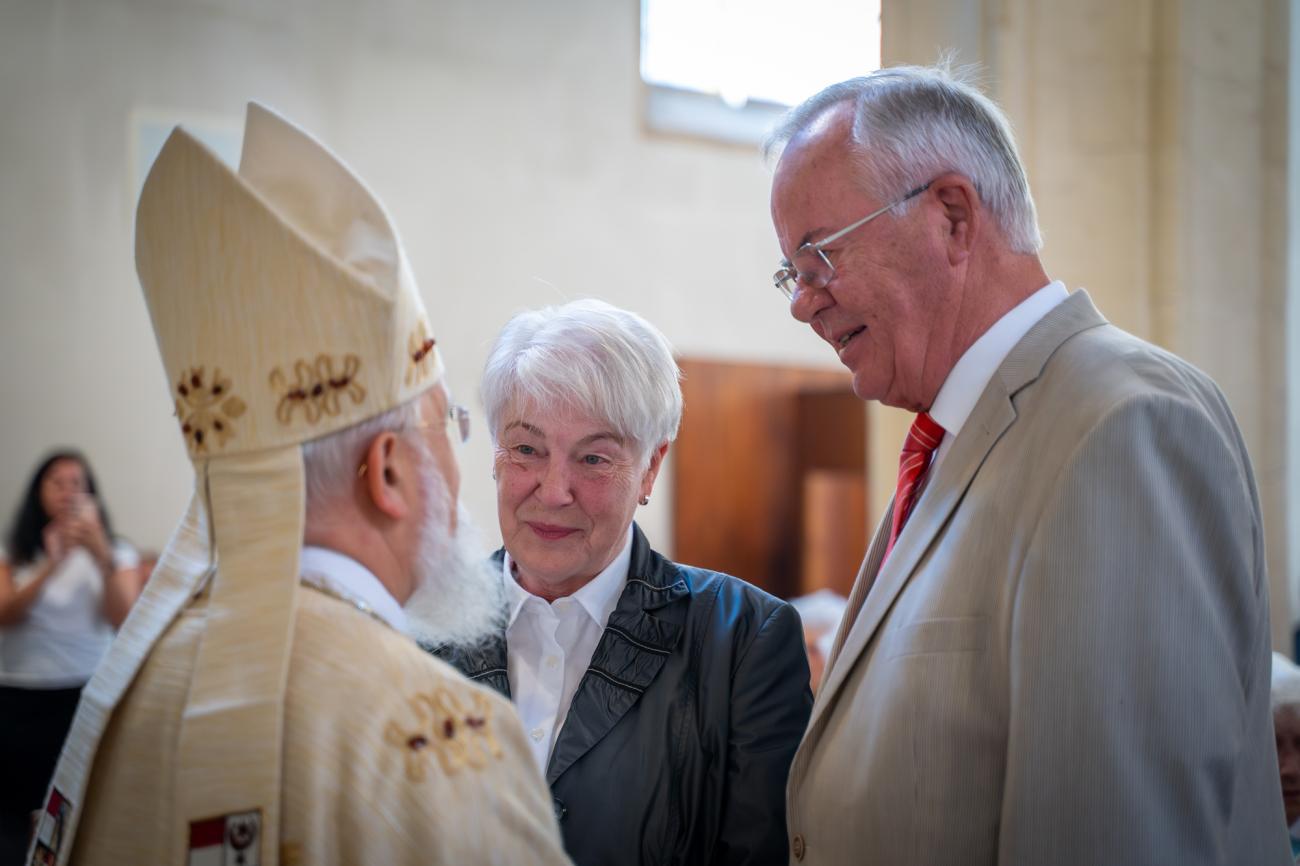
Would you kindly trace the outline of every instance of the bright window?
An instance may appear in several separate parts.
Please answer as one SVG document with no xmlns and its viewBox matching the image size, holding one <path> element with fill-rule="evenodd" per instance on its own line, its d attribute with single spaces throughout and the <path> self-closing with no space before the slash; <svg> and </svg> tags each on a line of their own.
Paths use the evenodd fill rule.
<svg viewBox="0 0 1300 866">
<path fill-rule="evenodd" d="M 648 122 L 659 131 L 695 133 L 739 141 L 759 140 L 784 107 L 796 104 L 828 84 L 868 73 L 880 66 L 880 0 L 641 0 L 641 76 L 650 89 Z M 699 119 L 712 113 L 714 120 L 701 126 Z M 684 106 L 675 112 L 666 110 L 674 101 Z"/>
</svg>

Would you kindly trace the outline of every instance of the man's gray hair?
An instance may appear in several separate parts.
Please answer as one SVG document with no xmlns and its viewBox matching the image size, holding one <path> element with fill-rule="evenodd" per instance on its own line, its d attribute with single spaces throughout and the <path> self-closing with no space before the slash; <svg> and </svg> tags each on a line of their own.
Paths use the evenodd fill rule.
<svg viewBox="0 0 1300 866">
<path fill-rule="evenodd" d="M 419 396 L 394 408 L 354 425 L 302 445 L 304 465 L 307 520 L 310 524 L 313 511 L 349 494 L 356 479 L 358 470 L 365 458 L 365 451 L 375 436 L 386 431 L 404 431 L 413 429 L 420 423 Z"/>
<path fill-rule="evenodd" d="M 1271 691 L 1271 705 L 1274 712 L 1285 707 L 1293 707 L 1300 708 L 1300 669 L 1287 657 L 1280 653 L 1274 652 L 1272 658 Z"/>
<path fill-rule="evenodd" d="M 672 347 L 662 333 L 642 317 L 593 298 L 521 313 L 507 322 L 489 353 L 481 388 L 490 434 L 497 441 L 504 414 L 512 405 L 527 404 L 535 407 L 574 410 L 611 424 L 617 434 L 631 440 L 647 458 L 652 448 L 675 438 L 682 414 L 680 371 L 672 356 Z"/>
<path fill-rule="evenodd" d="M 1043 246 L 1035 207 L 1009 122 L 1002 111 L 958 73 L 942 67 L 898 66 L 831 85 L 789 111 L 766 142 L 765 152 L 769 159 L 778 155 L 787 143 L 840 103 L 851 102 L 854 108 L 852 140 L 864 190 L 883 203 L 894 201 L 945 172 L 957 172 L 971 181 L 1014 253 L 1035 254 Z M 913 202 L 906 202 L 898 211 L 905 212 Z"/>
</svg>

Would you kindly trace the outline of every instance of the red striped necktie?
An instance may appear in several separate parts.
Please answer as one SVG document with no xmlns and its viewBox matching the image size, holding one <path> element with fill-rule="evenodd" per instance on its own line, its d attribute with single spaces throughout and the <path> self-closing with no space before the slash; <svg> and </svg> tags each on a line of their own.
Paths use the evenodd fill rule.
<svg viewBox="0 0 1300 866">
<path fill-rule="evenodd" d="M 902 450 L 889 540 L 885 555 L 887 559 L 903 528 L 915 504 L 917 493 L 933 458 L 934 453 L 942 441 L 945 434 L 945 429 L 927 413 L 920 413 L 916 417 L 909 431 Z"/>
</svg>

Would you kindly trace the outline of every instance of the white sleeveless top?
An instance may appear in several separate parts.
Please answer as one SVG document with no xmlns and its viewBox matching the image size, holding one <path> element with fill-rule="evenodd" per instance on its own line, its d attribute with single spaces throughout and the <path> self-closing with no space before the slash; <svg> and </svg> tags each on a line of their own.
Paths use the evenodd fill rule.
<svg viewBox="0 0 1300 866">
<path fill-rule="evenodd" d="M 42 689 L 79 687 L 89 680 L 114 635 L 114 630 L 103 615 L 103 578 L 91 555 L 82 547 L 71 550 L 58 568 L 48 579 L 23 621 L 10 626 L 0 626 L 0 686 Z M 114 563 L 117 568 L 138 566 L 138 556 L 130 545 L 120 541 L 114 543 Z M 37 560 L 13 571 L 13 580 L 17 588 L 30 581 L 43 557 L 43 553 Z"/>
</svg>

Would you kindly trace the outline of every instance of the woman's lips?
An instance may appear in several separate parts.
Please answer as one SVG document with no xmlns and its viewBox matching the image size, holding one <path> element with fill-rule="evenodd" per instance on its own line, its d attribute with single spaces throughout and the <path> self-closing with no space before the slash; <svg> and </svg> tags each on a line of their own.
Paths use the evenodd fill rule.
<svg viewBox="0 0 1300 866">
<path fill-rule="evenodd" d="M 545 540 L 559 540 L 577 532 L 577 530 L 573 528 L 533 522 L 527 522 L 528 526 L 536 535 Z"/>
</svg>

